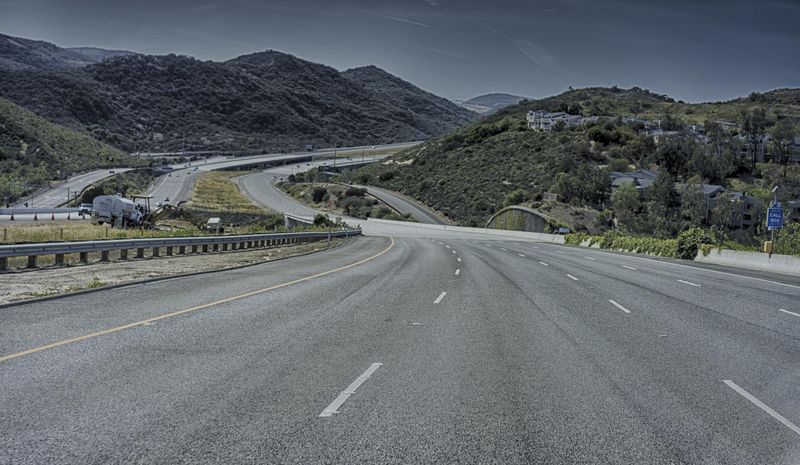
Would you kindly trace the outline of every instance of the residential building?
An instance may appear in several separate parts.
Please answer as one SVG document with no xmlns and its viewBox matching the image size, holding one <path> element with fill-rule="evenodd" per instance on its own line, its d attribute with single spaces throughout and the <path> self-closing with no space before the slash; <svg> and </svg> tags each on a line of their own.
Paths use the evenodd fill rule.
<svg viewBox="0 0 800 465">
<path fill-rule="evenodd" d="M 548 112 L 541 110 L 529 111 L 527 116 L 528 128 L 540 131 L 550 132 L 558 121 L 562 121 L 566 127 L 570 127 L 579 126 L 588 122 L 597 120 L 597 117 L 591 117 L 585 118 L 579 115 L 573 115 L 563 112 Z"/>
<path fill-rule="evenodd" d="M 784 223 L 800 223 L 800 200 L 794 200 L 786 202 L 786 206 L 788 210 L 786 218 Z"/>
<path fill-rule="evenodd" d="M 641 169 L 629 173 L 611 172 L 610 175 L 612 181 L 611 190 L 614 191 L 623 184 L 632 184 L 637 190 L 642 197 L 643 197 L 658 175 L 655 171 Z"/>
</svg>

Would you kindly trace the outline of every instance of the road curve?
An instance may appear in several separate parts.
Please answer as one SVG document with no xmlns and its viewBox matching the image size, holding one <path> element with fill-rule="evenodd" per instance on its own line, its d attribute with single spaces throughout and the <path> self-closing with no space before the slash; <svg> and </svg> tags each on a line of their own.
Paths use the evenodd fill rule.
<svg viewBox="0 0 800 465">
<path fill-rule="evenodd" d="M 681 463 L 789 464 L 800 460 L 800 435 L 790 426 L 800 424 L 800 317 L 778 310 L 799 311 L 800 288 L 594 250 L 515 241 L 365 237 L 321 253 L 253 267 L 11 307 L 0 312 L 0 463 L 556 463 L 672 464 Z"/>
</svg>

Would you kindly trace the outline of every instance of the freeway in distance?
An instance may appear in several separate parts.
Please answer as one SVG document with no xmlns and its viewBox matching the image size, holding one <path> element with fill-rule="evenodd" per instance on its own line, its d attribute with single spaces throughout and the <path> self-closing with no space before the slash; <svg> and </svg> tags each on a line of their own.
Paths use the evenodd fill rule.
<svg viewBox="0 0 800 465">
<path fill-rule="evenodd" d="M 90 185 L 114 175 L 131 170 L 130 168 L 114 168 L 93 171 L 75 176 L 71 178 L 67 181 L 55 187 L 35 195 L 27 200 L 20 201 L 13 206 L 18 207 L 24 207 L 26 203 L 31 207 L 55 208 L 65 204 L 68 200 L 73 198 L 85 188 Z"/>
<path fill-rule="evenodd" d="M 276 186 L 277 182 L 287 179 L 290 175 L 307 171 L 313 168 L 332 166 L 333 160 L 323 160 L 306 163 L 298 163 L 271 168 L 260 172 L 243 176 L 236 181 L 244 193 L 253 201 L 271 210 L 288 213 L 295 216 L 311 218 L 316 214 L 325 212 L 315 210 L 292 198 Z M 356 186 L 365 188 L 369 193 L 403 214 L 410 214 L 416 221 L 429 224 L 445 224 L 436 213 L 414 201 L 391 191 L 369 186 Z M 363 226 L 366 221 L 355 218 L 345 217 L 341 215 L 332 215 L 342 218 L 352 225 L 359 225 Z M 355 157 L 343 159 L 337 159 L 336 164 L 360 163 L 360 158 Z"/>
<path fill-rule="evenodd" d="M 369 157 L 373 147 L 346 147 L 342 148 L 307 152 L 299 152 L 284 154 L 271 154 L 243 157 L 217 157 L 212 159 L 169 165 L 175 169 L 170 176 L 166 175 L 159 177 L 145 194 L 153 196 L 153 202 L 159 202 L 170 203 L 175 205 L 182 201 L 187 201 L 191 199 L 194 181 L 201 172 L 225 169 L 237 168 L 254 167 L 265 164 L 283 164 L 298 160 L 337 156 L 348 153 L 363 154 L 364 157 L 353 157 L 352 160 L 361 159 L 381 159 L 383 155 Z M 399 150 L 419 144 L 419 142 L 408 142 L 404 143 L 378 145 L 374 146 L 375 151 L 384 151 L 388 149 L 395 149 Z"/>
<path fill-rule="evenodd" d="M 176 279 L 7 308 L 0 312 L 0 409 L 0 463 L 456 463 L 571 463 L 658 464 L 691 463 L 788 464 L 800 461 L 800 382 L 798 287 L 600 251 L 475 235 L 473 240 L 365 237 L 318 254 L 231 271 Z"/>
</svg>

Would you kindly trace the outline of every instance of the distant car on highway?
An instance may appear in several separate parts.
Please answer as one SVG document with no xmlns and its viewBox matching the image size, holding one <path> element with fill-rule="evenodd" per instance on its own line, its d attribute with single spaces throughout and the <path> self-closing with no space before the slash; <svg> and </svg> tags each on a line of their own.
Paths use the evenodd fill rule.
<svg viewBox="0 0 800 465">
<path fill-rule="evenodd" d="M 112 169 L 112 170 L 107 171 L 110 173 L 108 174 L 115 174 L 115 170 Z"/>
<path fill-rule="evenodd" d="M 78 214 L 82 216 L 83 216 L 87 214 L 91 214 L 93 209 L 93 204 L 91 203 L 83 203 L 79 205 L 78 210 Z"/>
</svg>

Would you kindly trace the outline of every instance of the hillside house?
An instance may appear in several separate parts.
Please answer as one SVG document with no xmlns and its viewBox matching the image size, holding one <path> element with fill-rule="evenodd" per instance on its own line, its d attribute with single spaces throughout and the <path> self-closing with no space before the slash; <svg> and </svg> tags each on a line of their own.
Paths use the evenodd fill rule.
<svg viewBox="0 0 800 465">
<path fill-rule="evenodd" d="M 596 121 L 598 117 L 589 117 L 585 118 L 579 115 L 573 115 L 563 112 L 548 112 L 541 110 L 529 111 L 527 115 L 528 128 L 539 131 L 551 132 L 558 121 L 562 121 L 566 127 L 573 127 L 582 125 L 589 122 Z"/>
</svg>

